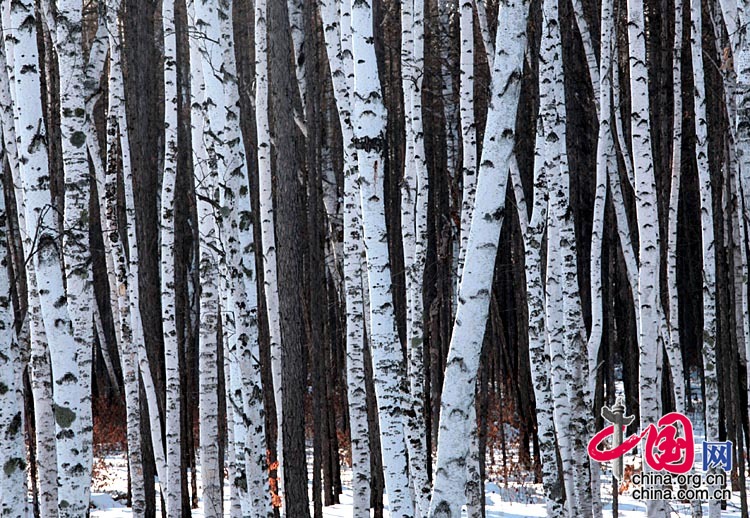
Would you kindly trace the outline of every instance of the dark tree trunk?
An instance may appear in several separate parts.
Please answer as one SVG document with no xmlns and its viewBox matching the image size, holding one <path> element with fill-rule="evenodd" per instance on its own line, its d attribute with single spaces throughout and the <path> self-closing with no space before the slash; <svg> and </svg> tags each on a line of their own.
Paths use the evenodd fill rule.
<svg viewBox="0 0 750 518">
<path fill-rule="evenodd" d="M 302 518 L 309 517 L 305 439 L 305 401 L 307 382 L 305 359 L 304 292 L 303 265 L 305 252 L 302 238 L 305 234 L 303 169 L 302 136 L 294 120 L 295 116 L 300 118 L 299 90 L 292 64 L 293 49 L 291 43 L 287 2 L 270 1 L 268 7 L 270 110 L 272 139 L 275 144 L 272 155 L 276 185 L 275 207 L 279 302 L 280 306 L 282 386 L 284 470 L 285 506 L 287 515 Z"/>
</svg>

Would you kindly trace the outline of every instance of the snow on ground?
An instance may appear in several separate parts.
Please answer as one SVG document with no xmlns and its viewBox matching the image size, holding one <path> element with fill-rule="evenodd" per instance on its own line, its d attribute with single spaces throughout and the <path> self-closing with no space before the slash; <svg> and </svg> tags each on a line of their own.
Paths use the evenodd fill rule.
<svg viewBox="0 0 750 518">
<path fill-rule="evenodd" d="M 486 500 L 487 518 L 525 518 L 546 517 L 541 485 L 524 481 L 526 474 L 520 482 L 511 480 L 490 482 L 486 486 Z M 94 484 L 92 495 L 92 503 L 94 508 L 91 518 L 130 518 L 133 514 L 118 498 L 123 500 L 127 489 L 126 461 L 122 455 L 112 455 L 98 461 L 99 468 Z M 349 472 L 343 472 L 342 477 L 345 485 L 340 504 L 324 508 L 324 517 L 329 518 L 350 518 L 352 514 L 352 490 L 346 485 L 350 482 Z M 630 494 L 632 490 L 627 490 L 619 499 L 619 518 L 640 518 L 646 516 L 644 502 L 634 500 Z M 739 494 L 735 492 L 725 511 L 720 516 L 728 518 L 740 518 Z M 612 517 L 612 484 L 603 484 L 602 497 L 605 509 L 604 516 L 608 518 Z M 689 504 L 672 502 L 673 513 L 672 517 L 686 518 L 690 516 Z M 199 504 L 199 508 L 193 511 L 193 518 L 203 518 L 204 514 Z M 708 512 L 708 505 L 704 504 L 704 517 Z M 228 489 L 225 485 L 224 495 L 228 498 Z M 225 508 L 228 509 L 228 502 L 225 498 Z M 200 474 L 197 481 L 200 489 Z M 608 479 L 608 472 L 603 478 Z"/>
<path fill-rule="evenodd" d="M 488 482 L 485 487 L 487 518 L 528 518 L 545 517 L 546 513 L 541 485 L 533 483 L 533 474 L 518 468 L 518 460 L 511 447 L 508 466 L 511 475 L 506 478 L 500 474 L 497 455 L 488 457 Z M 127 464 L 123 455 L 110 455 L 96 460 L 95 478 L 91 501 L 96 509 L 91 513 L 91 518 L 129 518 L 133 515 L 123 504 L 127 488 Z M 692 385 L 693 412 L 689 416 L 694 424 L 695 454 L 696 467 L 701 465 L 702 443 L 704 437 L 702 411 L 702 400 L 699 393 L 697 378 Z M 323 508 L 325 518 L 351 518 L 352 512 L 351 472 L 342 470 L 343 493 L 340 497 L 340 504 Z M 646 503 L 632 498 L 633 487 L 629 487 L 618 498 L 618 518 L 640 518 L 646 516 Z M 606 467 L 602 471 L 602 500 L 605 518 L 612 518 L 613 491 L 611 473 Z M 721 516 L 725 518 L 741 518 L 739 493 L 735 492 Z M 691 516 L 690 504 L 672 501 L 671 518 L 687 518 Z M 515 441 L 517 432 L 512 426 L 504 424 L 506 437 L 510 445 Z M 640 470 L 640 459 L 631 455 L 625 457 L 625 464 Z M 193 513 L 193 518 L 204 518 L 201 505 Z M 703 504 L 703 515 L 708 516 L 708 503 Z M 224 495 L 228 499 L 228 489 L 225 485 Z M 622 392 L 622 386 L 620 382 L 617 391 Z M 198 473 L 198 483 L 200 491 L 200 473 Z M 225 498 L 225 509 L 230 508 Z M 307 456 L 313 456 L 310 450 Z M 495 466 L 491 465 L 494 458 Z"/>
</svg>

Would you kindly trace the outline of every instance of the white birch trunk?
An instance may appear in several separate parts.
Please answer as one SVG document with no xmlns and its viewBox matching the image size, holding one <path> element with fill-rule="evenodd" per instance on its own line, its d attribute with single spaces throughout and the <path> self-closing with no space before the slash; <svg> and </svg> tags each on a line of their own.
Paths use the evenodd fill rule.
<svg viewBox="0 0 750 518">
<path fill-rule="evenodd" d="M 548 343 L 545 289 L 543 282 L 542 245 L 547 219 L 548 195 L 547 174 L 550 164 L 547 157 L 554 150 L 545 135 L 550 135 L 549 131 L 537 131 L 535 149 L 534 172 L 534 188 L 532 212 L 524 238 L 528 313 L 529 353 L 531 372 L 536 404 L 537 434 L 539 441 L 540 459 L 548 517 L 565 516 L 570 514 L 571 498 L 563 508 L 563 488 L 558 477 L 559 468 L 556 446 L 555 423 L 561 421 L 556 406 L 568 398 L 558 381 L 561 376 L 555 376 L 552 364 L 552 336 Z M 549 119 L 550 111 L 546 108 L 550 103 L 541 101 L 551 96 L 549 82 L 540 80 L 540 108 L 539 125 L 545 124 L 544 113 Z M 566 483 L 571 478 L 563 476 L 567 494 L 574 495 L 574 488 Z M 524 221 L 527 217 L 525 207 L 519 206 L 519 213 Z M 519 175 L 514 181 L 517 185 L 516 191 L 522 191 Z M 566 448 L 564 442 L 560 446 L 561 461 Z M 564 464 L 569 464 L 569 460 L 563 460 Z"/>
<path fill-rule="evenodd" d="M 14 328 L 14 310 L 11 298 L 11 287 L 9 267 L 11 258 L 8 253 L 8 228 L 3 185 L 7 185 L 0 173 L 0 439 L 0 465 L 2 469 L 0 476 L 0 515 L 26 517 L 27 511 L 27 472 L 23 404 L 23 376 L 24 362 Z"/>
<path fill-rule="evenodd" d="M 11 26 L 16 27 L 14 45 L 14 76 L 16 99 L 14 104 L 20 168 L 26 206 L 27 233 L 37 237 L 37 250 L 33 253 L 40 306 L 50 353 L 52 372 L 55 389 L 53 393 L 57 457 L 58 489 L 58 511 L 60 516 L 76 516 L 88 507 L 85 497 L 88 485 L 85 481 L 90 470 L 85 467 L 87 463 L 82 433 L 85 425 L 80 406 L 85 395 L 77 355 L 70 352 L 79 349 L 74 339 L 66 301 L 61 257 L 58 251 L 55 218 L 49 208 L 52 204 L 49 188 L 49 176 L 46 146 L 42 137 L 44 125 L 42 110 L 34 7 L 33 3 L 20 1 L 12 4 L 10 15 Z"/>
<path fill-rule="evenodd" d="M 55 518 L 57 514 L 58 486 L 57 473 L 57 450 L 55 438 L 55 428 L 52 387 L 52 374 L 46 335 L 40 304 L 38 289 L 36 287 L 36 275 L 32 262 L 26 262 L 27 284 L 29 292 L 30 348 L 29 374 L 34 402 L 34 424 L 36 432 L 35 442 L 37 458 L 37 467 L 38 495 L 40 515 Z"/>
<path fill-rule="evenodd" d="M 594 102 L 599 118 L 601 118 L 603 114 L 600 104 L 600 95 L 601 82 L 599 66 L 597 63 L 594 45 L 592 41 L 591 31 L 585 16 L 583 4 L 582 0 L 572 0 L 572 5 L 577 27 L 580 35 L 590 79 L 594 95 Z M 608 114 L 603 115 L 608 117 Z"/>
<path fill-rule="evenodd" d="M 259 205 L 264 276 L 264 290 L 268 320 L 271 357 L 271 365 L 277 426 L 276 433 L 277 488 L 284 513 L 282 424 L 283 420 L 282 393 L 280 309 L 279 303 L 273 204 L 273 189 L 271 167 L 271 147 L 269 117 L 267 5 L 267 0 L 255 0 L 255 88 Z"/>
<path fill-rule="evenodd" d="M 239 125 L 239 91 L 236 74 L 232 18 L 226 13 L 231 13 L 232 1 L 222 0 L 219 4 L 222 35 L 223 85 L 226 114 L 224 133 L 225 150 L 223 154 L 225 173 L 222 206 L 229 205 L 228 213 L 230 222 L 229 270 L 233 280 L 233 291 L 230 307 L 235 316 L 236 349 L 232 357 L 231 382 L 235 397 L 239 389 L 241 406 L 233 405 L 235 417 L 235 443 L 244 449 L 238 456 L 238 461 L 245 459 L 243 469 L 246 481 L 246 500 L 243 509 L 248 509 L 254 518 L 266 518 L 273 514 L 269 494 L 265 441 L 265 414 L 259 360 L 257 283 L 248 170 L 244 144 Z"/>
<path fill-rule="evenodd" d="M 63 252 L 68 310 L 72 325 L 76 356 L 79 367 L 79 380 L 80 400 L 78 418 L 81 433 L 80 442 L 83 458 L 82 471 L 71 471 L 71 478 L 75 480 L 74 486 L 82 485 L 64 512 L 62 496 L 59 503 L 61 514 L 75 515 L 87 510 L 91 483 L 93 455 L 93 425 L 91 403 L 91 383 L 94 297 L 89 230 L 90 175 L 86 144 L 86 129 L 85 82 L 100 79 L 87 77 L 82 58 L 82 5 L 74 0 L 61 0 L 57 2 L 55 39 L 60 81 L 60 129 L 62 148 L 62 162 L 65 182 Z"/>
<path fill-rule="evenodd" d="M 460 247 L 456 282 L 460 283 L 465 257 L 469 231 L 476 193 L 477 171 L 477 154 L 476 127 L 474 105 L 474 15 L 471 3 L 465 1 L 460 8 L 460 29 L 461 33 L 460 54 L 460 71 L 461 75 L 459 104 L 460 110 L 462 145 L 462 166 L 463 194 L 461 203 L 460 226 Z M 482 4 L 482 0 L 477 0 L 477 4 Z"/>
<path fill-rule="evenodd" d="M 408 0 L 401 3 L 402 13 L 402 68 L 407 149 L 401 206 L 407 305 L 407 368 L 409 383 L 409 405 L 405 426 L 409 456 L 409 472 L 417 507 L 416 516 L 426 515 L 429 505 L 430 488 L 427 473 L 426 428 L 424 410 L 424 322 L 423 283 L 427 249 L 427 202 L 429 190 L 422 121 L 422 81 L 424 69 L 424 30 L 425 0 Z"/>
<path fill-rule="evenodd" d="M 145 482 L 143 475 L 140 393 L 138 369 L 138 336 L 143 339 L 142 327 L 139 332 L 135 325 L 140 325 L 140 315 L 137 302 L 133 303 L 131 299 L 133 295 L 129 283 L 138 279 L 130 276 L 129 267 L 117 222 L 118 173 L 120 157 L 122 155 L 122 169 L 127 203 L 130 170 L 129 147 L 125 114 L 123 82 L 118 21 L 120 2 L 115 2 L 107 8 L 106 19 L 110 54 L 108 92 L 107 141 L 107 165 L 104 189 L 105 201 L 106 227 L 115 271 L 118 306 L 117 326 L 120 330 L 119 348 L 125 394 L 126 416 L 126 429 L 128 448 L 128 464 L 131 482 L 131 504 L 134 517 L 143 517 L 145 512 Z M 127 214 L 132 224 L 126 224 L 130 253 L 138 249 L 135 241 L 134 214 Z M 149 407 L 152 414 L 155 407 Z M 139 312 L 133 316 L 133 311 Z"/>
<path fill-rule="evenodd" d="M 484 48 L 486 55 L 489 67 L 492 68 L 495 54 L 494 41 L 490 31 L 486 5 L 484 0 L 474 0 L 475 5 Z"/>
<path fill-rule="evenodd" d="M 168 516 L 179 516 L 182 512 L 181 479 L 181 423 L 179 349 L 176 326 L 175 263 L 174 249 L 175 241 L 175 208 L 178 141 L 177 42 L 175 24 L 175 0 L 164 0 L 162 4 L 164 63 L 164 165 L 161 185 L 160 208 L 160 275 L 162 322 L 164 346 L 166 398 L 165 419 L 166 459 L 167 479 L 162 482 L 166 485 L 166 508 Z"/>
<path fill-rule="evenodd" d="M 638 335 L 639 351 L 639 394 L 641 429 L 659 420 L 659 375 L 657 363 L 658 349 L 656 337 L 660 334 L 660 321 L 659 308 L 661 304 L 659 291 L 660 261 L 660 243 L 656 191 L 650 126 L 648 76 L 646 65 L 645 21 L 642 0 L 630 0 L 627 5 L 628 17 L 629 61 L 632 111 L 631 118 L 631 129 L 636 197 L 636 210 L 639 234 L 638 310 L 640 322 Z M 663 505 L 658 500 L 647 503 L 648 516 L 661 516 Z"/>
<path fill-rule="evenodd" d="M 458 517 L 463 503 L 466 478 L 465 461 L 468 450 L 468 418 L 473 401 L 477 370 L 489 310 L 490 294 L 505 203 L 505 195 L 508 179 L 508 164 L 511 159 L 515 140 L 515 126 L 526 41 L 526 29 L 529 6 L 525 0 L 510 0 L 502 3 L 496 42 L 497 54 L 493 62 L 491 94 L 477 186 L 477 196 L 468 239 L 464 270 L 459 289 L 458 304 L 446 367 L 445 380 L 442 395 L 435 480 L 430 512 L 431 517 L 447 516 Z"/>
<path fill-rule="evenodd" d="M 578 516 L 580 512 L 577 501 L 572 440 L 572 411 L 568 388 L 568 372 L 566 366 L 566 352 L 564 318 L 563 312 L 564 298 L 560 286 L 562 282 L 559 243 L 561 238 L 559 226 L 555 220 L 559 215 L 552 213 L 552 196 L 548 195 L 550 199 L 550 210 L 547 217 L 547 254 L 545 294 L 545 309 L 550 382 L 554 412 L 554 422 L 560 458 L 562 480 L 566 495 L 565 508 L 568 517 Z M 556 188 L 554 178 L 554 168 L 558 166 L 549 154 L 557 152 L 548 143 L 543 151 L 545 174 L 548 192 L 552 191 Z M 543 38 L 543 49 L 546 42 Z"/>
<path fill-rule="evenodd" d="M 622 107 L 620 95 L 620 72 L 617 59 L 613 66 L 613 81 L 612 79 L 613 89 L 614 119 L 613 120 L 618 146 L 623 159 L 629 184 L 632 189 L 635 189 L 634 168 L 632 156 L 630 152 L 629 144 L 624 135 L 624 125 L 622 115 Z M 614 40 L 617 42 L 617 35 Z M 617 51 L 614 55 L 617 56 Z"/>
<path fill-rule="evenodd" d="M 391 518 L 414 517 L 415 507 L 408 478 L 404 411 L 405 395 L 402 389 L 404 370 L 400 344 L 396 330 L 391 289 L 391 276 L 386 232 L 384 191 L 385 159 L 384 155 L 386 116 L 381 93 L 373 37 L 373 7 L 363 2 L 351 2 L 351 21 L 354 81 L 353 122 L 353 145 L 356 149 L 362 207 L 364 238 L 370 295 L 370 336 L 372 351 L 373 372 L 378 408 L 385 483 Z"/>
<path fill-rule="evenodd" d="M 703 344 L 702 349 L 705 391 L 704 395 L 704 412 L 706 440 L 713 441 L 719 440 L 719 392 L 716 365 L 716 322 L 717 318 L 716 299 L 716 266 L 713 211 L 713 200 L 708 151 L 708 129 L 702 43 L 702 8 L 700 0 L 691 0 L 691 51 L 694 82 L 694 100 L 696 141 L 695 148 L 700 189 L 701 201 L 702 268 L 703 288 Z M 709 518 L 718 518 L 721 513 L 719 500 L 709 500 Z"/>
<path fill-rule="evenodd" d="M 155 386 L 147 354 L 140 305 L 139 270 L 139 259 L 140 253 L 136 232 L 135 186 L 130 154 L 129 134 L 126 113 L 123 72 L 121 60 L 121 44 L 118 21 L 120 5 L 116 3 L 118 18 L 109 15 L 108 20 L 110 43 L 109 111 L 116 120 L 119 136 L 125 204 L 127 247 L 127 289 L 134 358 L 137 362 L 146 397 L 151 438 L 157 475 L 160 481 L 168 480 L 164 447 L 162 438 L 163 432 Z M 138 406 L 133 406 L 133 416 L 128 418 L 130 424 L 128 434 L 134 438 L 136 431 L 130 429 L 135 426 L 135 413 L 141 413 Z M 131 398 L 135 405 L 135 394 Z M 116 123 L 113 118 L 111 124 Z"/>
<path fill-rule="evenodd" d="M 667 263 L 667 283 L 669 306 L 669 339 L 667 343 L 667 353 L 670 365 L 675 397 L 675 410 L 679 412 L 685 412 L 685 389 L 679 329 L 679 303 L 677 279 L 677 241 L 679 202 L 681 179 L 682 121 L 683 117 L 682 90 L 681 78 L 682 74 L 682 48 L 683 28 L 682 17 L 683 9 L 682 0 L 675 0 L 675 29 L 673 63 L 673 90 L 674 94 L 671 178 L 669 205 Z"/>
<path fill-rule="evenodd" d="M 343 257 L 346 315 L 347 392 L 348 396 L 352 458 L 353 518 L 370 518 L 370 451 L 368 430 L 364 348 L 365 344 L 365 321 L 367 312 L 364 307 L 364 293 L 362 283 L 362 264 L 364 253 L 362 238 L 361 203 L 359 190 L 356 148 L 354 147 L 350 97 L 353 86 L 353 74 L 351 20 L 351 6 L 349 1 L 326 0 L 319 4 L 336 103 L 342 132 L 344 148 L 344 250 Z"/>
<path fill-rule="evenodd" d="M 614 144 L 611 123 L 612 97 L 611 92 L 611 84 L 614 20 L 613 19 L 613 0 L 603 0 L 601 10 L 601 39 L 599 100 L 600 112 L 597 148 L 596 185 L 594 208 L 594 218 L 592 228 L 592 240 L 590 258 L 590 264 L 592 323 L 588 344 L 588 369 L 589 373 L 588 392 L 592 397 L 595 392 L 599 353 L 603 329 L 603 310 L 602 273 L 601 269 L 605 211 L 608 184 L 607 179 L 608 165 L 613 160 Z M 593 398 L 589 402 L 589 406 L 593 409 Z"/>
<path fill-rule="evenodd" d="M 222 85 L 215 73 L 221 66 L 220 33 L 216 6 L 205 0 L 188 2 L 188 14 L 191 27 L 190 45 L 192 150 L 199 232 L 200 315 L 199 358 L 199 410 L 200 456 L 203 491 L 202 496 L 205 515 L 212 518 L 221 517 L 223 512 L 221 491 L 223 475 L 219 470 L 219 462 L 217 332 L 219 303 L 218 268 L 217 252 L 219 245 L 217 218 L 214 207 L 218 205 L 218 162 L 225 121 Z"/>
<path fill-rule="evenodd" d="M 34 415 L 36 435 L 38 497 L 40 512 L 43 516 L 56 517 L 57 499 L 57 472 L 54 418 L 50 360 L 40 303 L 33 260 L 26 260 L 26 270 L 28 297 L 28 312 L 30 347 L 29 374 L 35 411 Z M 12 177 L 15 195 L 18 221 L 24 258 L 28 258 L 33 245 L 26 224 L 26 207 L 19 167 L 14 118 L 14 89 L 15 81 L 13 53 L 14 38 L 3 35 L 0 45 L 0 116 L 2 121 L 3 141 Z M 6 27 L 10 26 L 10 2 L 5 2 L 2 6 L 2 25 Z"/>
<path fill-rule="evenodd" d="M 543 81 L 548 81 L 553 90 L 550 94 L 548 112 L 544 129 L 557 137 L 557 147 L 545 157 L 550 164 L 548 173 L 550 206 L 548 218 L 548 264 L 553 263 L 552 272 L 548 269 L 547 289 L 556 292 L 556 297 L 548 297 L 548 307 L 554 312 L 561 312 L 555 317 L 561 320 L 559 329 L 548 320 L 548 333 L 557 332 L 560 339 L 559 350 L 555 350 L 550 336 L 550 354 L 554 370 L 556 362 L 562 362 L 560 369 L 567 390 L 568 434 L 570 445 L 570 467 L 575 489 L 575 516 L 591 517 L 592 502 L 585 440 L 588 417 L 588 366 L 583 339 L 585 334 L 579 290 L 576 243 L 573 218 L 573 208 L 570 202 L 570 172 L 568 161 L 566 138 L 566 113 L 562 43 L 560 32 L 557 0 L 546 0 L 543 9 L 546 26 L 543 35 L 541 55 L 545 63 Z M 553 272 L 558 274 L 557 286 L 550 286 L 554 279 Z M 562 436 L 560 426 L 557 434 Z"/>
<path fill-rule="evenodd" d="M 602 273 L 602 248 L 604 236 L 604 225 L 608 183 L 608 169 L 616 163 L 612 122 L 612 59 L 614 47 L 614 20 L 613 16 L 614 6 L 612 0 L 603 0 L 601 10 L 601 44 L 599 78 L 599 129 L 597 147 L 596 188 L 590 257 L 591 302 L 592 324 L 587 345 L 588 367 L 587 407 L 594 409 L 594 401 L 604 318 L 603 312 Z M 602 506 L 600 492 L 600 465 L 590 460 L 592 503 L 592 511 L 595 518 L 602 516 Z M 588 423 L 587 437 L 591 435 L 592 423 Z"/>
</svg>

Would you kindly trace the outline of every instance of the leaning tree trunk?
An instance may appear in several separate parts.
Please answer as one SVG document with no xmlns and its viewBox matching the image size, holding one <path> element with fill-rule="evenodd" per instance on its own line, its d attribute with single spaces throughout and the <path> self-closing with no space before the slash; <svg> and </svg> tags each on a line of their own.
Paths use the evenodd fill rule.
<svg viewBox="0 0 750 518">
<path fill-rule="evenodd" d="M 459 256 L 457 266 L 455 282 L 460 283 L 463 266 L 476 193 L 477 171 L 477 150 L 474 99 L 474 11 L 472 2 L 462 2 L 460 6 L 460 64 L 459 109 L 462 144 L 462 159 L 461 176 L 463 193 L 461 198 Z M 481 464 L 476 413 L 475 407 L 469 418 L 471 445 L 470 452 L 467 458 L 467 478 L 466 493 L 468 518 L 482 518 L 484 506 L 484 487 L 480 468 Z"/>
<path fill-rule="evenodd" d="M 26 517 L 27 509 L 27 479 L 23 405 L 23 374 L 24 364 L 19 343 L 15 335 L 14 320 L 14 310 L 11 297 L 10 263 L 11 259 L 8 253 L 8 229 L 4 190 L 5 183 L 4 175 L 0 174 L 0 407 L 0 464 L 3 468 L 0 474 L 0 515 Z"/>
<path fill-rule="evenodd" d="M 468 239 L 464 269 L 458 295 L 458 304 L 447 362 L 441 403 L 436 472 L 429 516 L 459 516 L 464 497 L 466 474 L 464 460 L 468 452 L 468 420 L 475 393 L 475 382 L 489 309 L 490 296 L 504 208 L 509 164 L 515 141 L 515 126 L 520 90 L 520 80 L 526 43 L 526 32 L 529 4 L 524 0 L 510 0 L 502 3 L 496 42 L 500 42 L 493 64 L 491 95 L 483 144 L 474 213 Z"/>
</svg>

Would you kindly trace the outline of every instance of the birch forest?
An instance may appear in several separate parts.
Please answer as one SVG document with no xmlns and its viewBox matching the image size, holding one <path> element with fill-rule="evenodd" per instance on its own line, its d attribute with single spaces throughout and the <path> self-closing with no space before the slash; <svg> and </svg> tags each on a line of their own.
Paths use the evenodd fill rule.
<svg viewBox="0 0 750 518">
<path fill-rule="evenodd" d="M 460 518 L 747 517 L 750 461 L 750 0 L 0 0 L 0 517 L 49 518 Z M 692 423 L 688 442 L 675 446 L 709 474 L 706 444 L 731 441 L 721 484 L 708 481 L 711 493 L 638 498 L 638 478 L 660 470 L 647 460 L 671 445 L 646 433 L 676 414 Z M 593 460 L 589 442 L 610 424 L 613 438 L 594 453 L 643 437 L 643 443 L 611 462 Z"/>
</svg>

